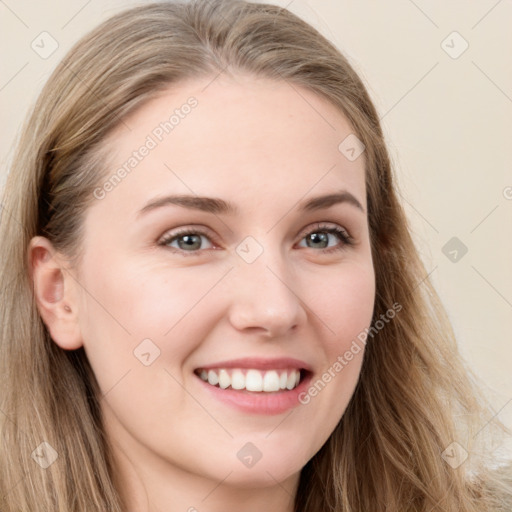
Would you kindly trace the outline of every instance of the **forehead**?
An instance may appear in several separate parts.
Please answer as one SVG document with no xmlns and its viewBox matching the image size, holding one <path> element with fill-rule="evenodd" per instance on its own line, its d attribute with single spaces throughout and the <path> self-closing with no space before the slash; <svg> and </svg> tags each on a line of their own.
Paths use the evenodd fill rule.
<svg viewBox="0 0 512 512">
<path fill-rule="evenodd" d="M 111 185 L 101 207 L 133 207 L 140 205 L 151 196 L 166 193 L 190 193 L 223 197 L 252 206 L 281 199 L 284 203 L 295 202 L 305 197 L 344 188 L 356 195 L 365 208 L 364 154 L 352 161 L 338 147 L 354 131 L 340 110 L 323 98 L 300 86 L 286 82 L 243 76 L 228 78 L 222 76 L 181 82 L 160 93 L 125 119 L 105 141 L 109 162 L 101 187 L 110 179 Z"/>
</svg>

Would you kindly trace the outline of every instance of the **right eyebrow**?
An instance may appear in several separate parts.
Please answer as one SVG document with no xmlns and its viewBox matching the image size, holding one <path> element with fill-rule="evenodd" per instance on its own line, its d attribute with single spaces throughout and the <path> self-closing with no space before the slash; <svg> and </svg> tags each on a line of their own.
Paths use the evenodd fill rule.
<svg viewBox="0 0 512 512">
<path fill-rule="evenodd" d="M 225 201 L 219 198 L 203 197 L 187 195 L 172 195 L 154 199 L 148 202 L 137 214 L 139 216 L 145 213 L 167 205 L 176 205 L 191 209 L 194 209 L 216 214 L 226 214 L 235 215 L 239 213 L 238 208 L 233 204 Z"/>
</svg>

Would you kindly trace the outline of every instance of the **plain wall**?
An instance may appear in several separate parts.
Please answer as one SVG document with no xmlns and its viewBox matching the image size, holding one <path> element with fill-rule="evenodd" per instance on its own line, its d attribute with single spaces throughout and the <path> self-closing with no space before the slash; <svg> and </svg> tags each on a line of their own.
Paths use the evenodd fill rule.
<svg viewBox="0 0 512 512">
<path fill-rule="evenodd" d="M 486 391 L 500 418 L 512 428 L 512 236 L 512 158 L 511 149 L 512 121 L 512 0 L 478 2 L 390 0 L 383 2 L 344 0 L 287 0 L 274 3 L 285 6 L 312 24 L 338 46 L 362 76 L 381 116 L 404 205 L 411 223 L 414 237 L 429 273 L 449 313 L 464 357 L 485 383 Z M 23 1 L 0 2 L 0 32 L 2 55 L 0 66 L 0 102 L 3 118 L 0 128 L 1 181 L 5 179 L 15 139 L 25 115 L 52 69 L 79 37 L 118 10 L 137 3 L 129 1 L 52 1 L 42 3 Z M 43 59 L 30 45 L 36 44 L 49 50 L 52 42 L 41 32 L 48 32 L 58 44 L 56 52 Z M 455 236 L 458 246 L 445 246 Z M 461 257 L 461 243 L 467 247 L 467 253 Z"/>
</svg>

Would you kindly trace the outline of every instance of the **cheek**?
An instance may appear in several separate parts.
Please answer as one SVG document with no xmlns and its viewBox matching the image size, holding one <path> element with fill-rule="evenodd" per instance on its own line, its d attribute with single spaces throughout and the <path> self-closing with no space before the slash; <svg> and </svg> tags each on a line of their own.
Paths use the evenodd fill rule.
<svg viewBox="0 0 512 512">
<path fill-rule="evenodd" d="M 317 293 L 311 300 L 312 308 L 325 328 L 323 329 L 322 348 L 325 358 L 322 372 L 317 377 L 316 391 L 312 390 L 312 396 L 326 388 L 330 389 L 325 393 L 331 397 L 333 417 L 339 417 L 348 403 L 359 378 L 365 347 L 365 340 L 364 336 L 371 324 L 375 297 L 375 283 L 373 266 L 347 265 L 329 279 L 322 293 Z"/>
<path fill-rule="evenodd" d="M 169 344 L 169 340 L 179 337 L 189 349 L 193 349 L 196 336 L 191 336 L 189 331 L 204 328 L 206 332 L 215 318 L 215 307 L 218 302 L 215 287 L 225 274 L 225 270 L 219 267 L 195 266 L 174 268 L 158 265 L 150 267 L 134 264 L 132 268 L 124 268 L 123 272 L 127 277 L 118 292 L 119 302 L 123 304 L 120 312 L 136 337 L 152 337 L 162 342 L 162 347 Z M 173 341 L 173 347 L 179 350 L 180 346 Z"/>
<path fill-rule="evenodd" d="M 327 439 L 341 419 L 352 397 L 359 378 L 365 349 L 365 344 L 361 335 L 369 328 L 372 319 L 375 296 L 375 279 L 372 265 L 348 262 L 335 272 L 331 272 L 331 277 L 324 280 L 324 285 L 314 294 L 309 297 L 310 305 L 316 316 L 317 332 L 323 332 L 318 348 L 324 355 L 322 368 L 314 377 L 305 391 L 298 397 L 303 407 L 302 411 L 311 431 L 311 443 L 308 448 L 310 453 L 316 452 Z"/>
<path fill-rule="evenodd" d="M 81 317 L 85 348 L 99 380 L 103 380 L 102 388 L 110 388 L 128 369 L 140 367 L 141 361 L 135 358 L 149 352 L 153 367 L 164 366 L 179 372 L 182 364 L 201 344 L 228 313 L 231 294 L 227 292 L 233 276 L 227 274 L 230 265 L 195 265 L 171 268 L 161 263 L 157 264 L 117 257 L 112 250 L 107 257 L 89 257 L 84 268 L 85 302 Z M 361 262 L 348 261 L 336 269 L 325 266 L 310 272 L 298 272 L 298 279 L 293 287 L 309 315 L 308 323 L 305 327 L 311 340 L 322 352 L 326 369 L 350 348 L 352 342 L 369 324 L 372 316 L 375 290 L 373 268 Z M 344 372 L 344 379 L 356 382 L 358 361 L 363 351 Z"/>
<path fill-rule="evenodd" d="M 90 258 L 83 276 L 85 293 L 80 321 L 85 344 L 91 359 L 97 360 L 97 367 L 105 366 L 101 361 L 109 361 L 110 369 L 131 366 L 139 350 L 148 349 L 157 364 L 165 363 L 176 367 L 194 349 L 201 339 L 205 339 L 214 319 L 215 293 L 210 293 L 225 273 L 225 269 L 192 267 L 172 268 L 156 265 L 150 267 L 140 262 L 123 261 L 111 255 L 108 260 Z"/>
<path fill-rule="evenodd" d="M 375 279 L 372 265 L 361 265 L 354 262 L 340 268 L 337 272 L 333 272 L 323 280 L 323 285 L 316 279 L 315 292 L 310 295 L 310 304 L 312 309 L 325 328 L 328 351 L 332 357 L 333 352 L 338 352 L 346 347 L 352 339 L 369 326 L 372 318 L 375 298 Z"/>
</svg>

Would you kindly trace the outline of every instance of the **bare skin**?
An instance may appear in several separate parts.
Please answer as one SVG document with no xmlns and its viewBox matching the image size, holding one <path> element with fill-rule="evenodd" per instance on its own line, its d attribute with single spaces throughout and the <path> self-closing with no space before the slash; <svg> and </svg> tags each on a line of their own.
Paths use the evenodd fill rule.
<svg viewBox="0 0 512 512">
<path fill-rule="evenodd" d="M 124 179 L 91 205 L 85 219 L 84 255 L 77 269 L 44 238 L 35 236 L 29 247 L 39 311 L 56 344 L 69 351 L 84 346 L 104 396 L 101 403 L 107 433 L 116 457 L 116 478 L 128 512 L 223 512 L 227 510 L 291 512 L 301 470 L 326 441 L 345 411 L 359 377 L 364 350 L 360 350 L 313 398 L 274 415 L 243 411 L 216 398 L 194 371 L 220 361 L 251 357 L 269 359 L 288 357 L 307 362 L 315 382 L 347 351 L 358 334 L 370 325 L 375 293 L 375 281 L 368 227 L 363 155 L 351 162 L 337 147 L 353 130 L 339 110 L 305 89 L 278 82 L 239 76 L 232 78 L 219 77 L 207 87 L 205 79 L 181 83 L 159 95 L 125 120 L 107 139 L 111 154 L 106 180 L 151 136 L 157 143 Z M 170 203 L 141 212 L 147 203 L 172 194 L 219 198 L 236 206 L 237 214 L 203 211 Z M 198 104 L 160 141 L 154 135 L 155 128 L 193 95 Z M 319 209 L 302 211 L 300 205 L 314 197 L 349 192 L 362 206 L 346 200 Z M 238 454 L 247 445 L 262 457 L 249 468 Z M 338 234 L 325 230 L 337 227 L 354 240 L 351 246 Z"/>
</svg>

